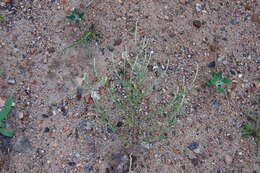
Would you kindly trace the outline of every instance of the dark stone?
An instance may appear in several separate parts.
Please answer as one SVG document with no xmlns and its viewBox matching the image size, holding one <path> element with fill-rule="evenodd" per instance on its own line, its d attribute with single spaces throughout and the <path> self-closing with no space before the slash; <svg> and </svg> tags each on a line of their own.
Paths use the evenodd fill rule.
<svg viewBox="0 0 260 173">
<path fill-rule="evenodd" d="M 216 66 L 216 65 L 215 61 L 211 61 L 213 62 L 208 63 L 208 67 L 212 68 Z"/>
<path fill-rule="evenodd" d="M 238 19 L 232 19 L 230 22 L 230 24 L 234 25 L 238 23 L 237 20 Z"/>
<path fill-rule="evenodd" d="M 196 28 L 200 28 L 202 25 L 201 21 L 197 20 L 195 20 L 194 19 L 193 24 Z"/>
<path fill-rule="evenodd" d="M 123 122 L 119 121 L 116 126 L 118 127 L 122 127 L 123 126 Z"/>
<path fill-rule="evenodd" d="M 236 71 L 231 69 L 230 72 L 232 75 L 236 75 Z"/>
<path fill-rule="evenodd" d="M 108 133 L 112 133 L 114 131 L 110 128 L 112 127 L 107 127 L 107 131 Z"/>
<path fill-rule="evenodd" d="M 72 161 L 69 161 L 67 164 L 70 166 L 76 166 L 76 162 Z"/>
<path fill-rule="evenodd" d="M 46 133 L 50 131 L 51 130 L 47 127 L 46 126 L 43 130 L 44 133 Z"/>
<path fill-rule="evenodd" d="M 193 150 L 197 148 L 198 148 L 199 144 L 196 142 L 194 142 L 190 144 L 187 148 L 191 149 L 189 150 Z"/>
<path fill-rule="evenodd" d="M 212 101 L 212 104 L 218 106 L 222 105 L 221 104 L 221 101 L 220 100 L 216 100 L 216 99 Z"/>
<path fill-rule="evenodd" d="M 118 46 L 122 43 L 122 39 L 118 39 L 114 41 L 114 46 Z"/>
<path fill-rule="evenodd" d="M 54 53 L 55 52 L 55 48 L 53 47 L 49 48 L 46 50 L 50 53 Z"/>
<path fill-rule="evenodd" d="M 110 52 L 113 52 L 114 51 L 114 47 L 112 45 L 108 45 L 107 48 Z"/>
<path fill-rule="evenodd" d="M 48 118 L 50 116 L 47 114 L 42 114 L 41 117 L 44 118 Z"/>
</svg>

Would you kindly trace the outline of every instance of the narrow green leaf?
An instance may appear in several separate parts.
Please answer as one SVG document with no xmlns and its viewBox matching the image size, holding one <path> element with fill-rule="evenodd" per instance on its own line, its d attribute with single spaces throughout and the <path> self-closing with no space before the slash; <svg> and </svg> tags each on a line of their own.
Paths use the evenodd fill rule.
<svg viewBox="0 0 260 173">
<path fill-rule="evenodd" d="M 214 85 L 214 84 L 211 79 L 209 79 L 205 81 L 208 85 Z"/>
<path fill-rule="evenodd" d="M 12 130 L 8 130 L 3 128 L 0 128 L 0 133 L 5 136 L 10 137 L 12 137 L 14 133 Z"/>
<path fill-rule="evenodd" d="M 222 94 L 225 94 L 225 90 L 220 86 L 216 86 L 217 93 L 218 92 Z"/>
<path fill-rule="evenodd" d="M 13 101 L 12 97 L 7 97 L 6 101 L 5 102 L 4 106 L 0 112 L 0 121 L 4 120 L 7 116 L 11 109 L 11 108 Z"/>
<path fill-rule="evenodd" d="M 231 79 L 227 78 L 222 78 L 222 80 L 221 81 L 226 84 L 231 83 L 233 81 Z"/>
<path fill-rule="evenodd" d="M 75 18 L 75 16 L 73 15 L 69 15 L 71 16 L 66 16 L 66 18 L 70 20 L 74 20 Z"/>
</svg>

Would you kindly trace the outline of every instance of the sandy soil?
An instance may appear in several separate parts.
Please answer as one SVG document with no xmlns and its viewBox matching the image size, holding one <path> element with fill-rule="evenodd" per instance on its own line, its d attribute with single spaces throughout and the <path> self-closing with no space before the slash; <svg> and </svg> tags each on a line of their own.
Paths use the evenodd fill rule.
<svg viewBox="0 0 260 173">
<path fill-rule="evenodd" d="M 149 48 L 154 51 L 151 64 L 161 66 L 166 64 L 169 58 L 170 64 L 167 79 L 158 86 L 170 90 L 182 85 L 183 77 L 188 83 L 195 74 L 197 63 L 199 67 L 199 74 L 196 86 L 187 97 L 187 102 L 167 140 L 136 149 L 137 152 L 133 154 L 136 159 L 132 172 L 165 173 L 197 172 L 206 173 L 260 173 L 260 159 L 256 153 L 257 147 L 254 139 L 241 137 L 242 124 L 246 119 L 243 114 L 246 106 L 259 113 L 260 97 L 255 94 L 260 86 L 255 84 L 260 77 L 260 2 L 256 0 L 217 0 L 213 1 L 185 0 L 82 0 L 27 0 L 23 1 L 13 0 L 2 0 L 0 6 L 0 15 L 5 16 L 5 20 L 0 22 L 0 67 L 2 71 L 0 79 L 0 96 L 4 98 L 8 96 L 13 96 L 15 100 L 15 105 L 7 122 L 8 126 L 15 130 L 15 135 L 12 139 L 13 148 L 10 152 L 9 157 L 2 168 L 2 173 L 101 173 L 118 172 L 106 168 L 116 160 L 127 153 L 114 134 L 109 133 L 106 127 L 97 121 L 95 113 L 89 110 L 89 106 L 84 99 L 77 99 L 77 88 L 84 73 L 90 73 L 93 66 L 93 57 L 97 62 L 97 70 L 104 75 L 110 74 L 109 62 L 114 62 L 126 45 L 131 45 L 134 38 L 135 25 L 137 21 L 139 37 L 148 37 L 150 41 Z M 223 71 L 225 75 L 234 81 L 228 88 L 228 95 L 218 94 L 203 82 L 209 77 L 208 72 L 213 69 L 207 66 L 214 60 L 216 65 L 215 69 Z M 100 41 L 89 41 L 89 46 L 87 50 L 82 47 L 72 48 L 64 52 L 63 49 L 75 40 L 78 36 L 91 27 L 93 22 L 96 31 L 101 37 Z M 73 8 L 77 8 L 85 13 L 85 19 L 79 26 L 65 18 Z M 188 146 L 195 143 L 199 145 L 192 151 Z M 22 146 L 19 139 L 26 139 Z M 112 153 L 123 153 L 118 156 Z"/>
</svg>

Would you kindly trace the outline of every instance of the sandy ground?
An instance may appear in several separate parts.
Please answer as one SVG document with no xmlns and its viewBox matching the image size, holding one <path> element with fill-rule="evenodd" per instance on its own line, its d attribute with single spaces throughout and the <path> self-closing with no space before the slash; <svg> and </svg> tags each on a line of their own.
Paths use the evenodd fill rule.
<svg viewBox="0 0 260 173">
<path fill-rule="evenodd" d="M 171 90 L 182 85 L 183 78 L 189 83 L 196 71 L 196 64 L 199 64 L 199 74 L 195 87 L 187 97 L 187 103 L 178 117 L 177 123 L 169 134 L 169 138 L 161 142 L 153 143 L 146 148 L 139 149 L 134 154 L 137 159 L 133 168 L 133 172 L 147 173 L 184 173 L 188 172 L 215 173 L 260 173 L 260 158 L 256 154 L 257 147 L 253 138 L 243 138 L 240 134 L 242 124 L 246 119 L 243 113 L 246 106 L 259 113 L 260 98 L 255 94 L 259 87 L 255 83 L 260 77 L 260 3 L 255 0 L 244 0 L 240 1 L 230 0 L 201 1 L 197 0 L 96 0 L 92 1 L 84 0 L 29 0 L 22 1 L 14 0 L 2 0 L 0 6 L 0 15 L 5 16 L 5 20 L 0 22 L 0 67 L 2 71 L 0 81 L 0 96 L 4 98 L 8 96 L 14 96 L 15 104 L 7 125 L 15 131 L 15 135 L 12 139 L 13 148 L 8 159 L 2 168 L 2 173 L 103 173 L 116 172 L 106 168 L 113 158 L 113 153 L 123 152 L 122 146 L 114 134 L 109 133 L 106 127 L 98 122 L 84 99 L 77 100 L 76 93 L 79 82 L 84 73 L 89 73 L 93 67 L 93 57 L 97 62 L 97 70 L 104 75 L 110 74 L 109 62 L 114 62 L 126 45 L 130 46 L 134 38 L 134 33 L 137 21 L 139 37 L 148 37 L 150 41 L 149 48 L 154 51 L 151 64 L 161 66 L 166 65 L 168 58 L 170 63 L 167 80 L 157 85 L 167 90 Z M 228 88 L 228 96 L 219 94 L 204 84 L 210 70 L 207 64 L 213 61 L 217 64 L 215 69 L 223 71 L 225 75 L 234 81 Z M 78 36 L 91 27 L 92 22 L 101 38 L 100 42 L 89 41 L 89 46 L 87 50 L 82 47 L 72 48 L 64 52 L 63 49 L 75 40 Z M 77 8 L 85 13 L 85 19 L 79 26 L 65 18 L 73 8 Z M 198 145 L 193 151 L 187 147 L 194 143 Z M 18 143 L 22 140 L 27 142 Z"/>
</svg>

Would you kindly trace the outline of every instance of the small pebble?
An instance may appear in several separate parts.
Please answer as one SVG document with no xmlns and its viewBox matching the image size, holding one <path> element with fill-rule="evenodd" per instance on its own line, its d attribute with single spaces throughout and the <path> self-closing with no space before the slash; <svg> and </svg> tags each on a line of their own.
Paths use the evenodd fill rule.
<svg viewBox="0 0 260 173">
<path fill-rule="evenodd" d="M 208 67 L 212 68 L 216 66 L 216 65 L 215 61 L 211 61 L 213 62 L 208 63 Z"/>
<path fill-rule="evenodd" d="M 240 72 L 238 75 L 239 78 L 242 78 L 243 76 L 242 72 L 241 74 Z"/>
<path fill-rule="evenodd" d="M 197 3 L 195 8 L 197 9 L 195 10 L 199 12 L 205 9 L 205 5 L 203 4 Z"/>
<path fill-rule="evenodd" d="M 43 130 L 44 133 L 46 133 L 50 131 L 51 130 L 47 127 L 46 126 Z"/>
<path fill-rule="evenodd" d="M 108 45 L 107 48 L 110 52 L 113 52 L 114 51 L 114 47 L 112 45 Z"/>
<path fill-rule="evenodd" d="M 193 22 L 193 26 L 197 27 L 195 28 L 200 28 L 202 25 L 201 21 L 197 20 L 194 20 Z"/>
<path fill-rule="evenodd" d="M 41 117 L 44 118 L 48 118 L 50 116 L 47 114 L 41 114 Z"/>
<path fill-rule="evenodd" d="M 229 155 L 225 155 L 224 158 L 225 163 L 227 164 L 231 164 L 233 160 L 233 158 Z"/>
<path fill-rule="evenodd" d="M 19 112 L 18 115 L 18 119 L 22 120 L 24 117 L 24 113 L 23 112 Z"/>
<path fill-rule="evenodd" d="M 194 142 L 190 144 L 187 148 L 191 150 L 194 150 L 198 148 L 199 144 L 196 142 Z"/>
<path fill-rule="evenodd" d="M 116 126 L 118 127 L 122 127 L 123 126 L 123 122 L 119 121 Z"/>
<path fill-rule="evenodd" d="M 8 80 L 8 84 L 12 84 L 12 85 L 16 83 L 16 79 L 12 77 L 9 77 Z"/>
<path fill-rule="evenodd" d="M 230 22 L 230 24 L 234 25 L 238 23 L 237 20 L 238 19 L 232 19 Z"/>
<path fill-rule="evenodd" d="M 76 162 L 72 161 L 69 161 L 68 164 L 70 166 L 76 166 Z"/>
</svg>

